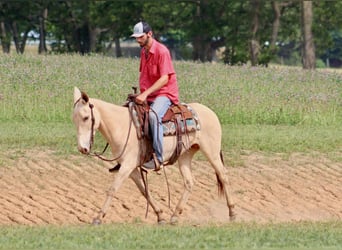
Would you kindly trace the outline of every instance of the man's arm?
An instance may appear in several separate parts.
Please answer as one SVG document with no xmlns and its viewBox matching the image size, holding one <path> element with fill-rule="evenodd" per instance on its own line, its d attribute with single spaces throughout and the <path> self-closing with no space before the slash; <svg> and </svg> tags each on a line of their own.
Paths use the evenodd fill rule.
<svg viewBox="0 0 342 250">
<path fill-rule="evenodd" d="M 139 94 L 136 98 L 137 103 L 141 104 L 146 100 L 149 95 L 156 91 L 160 89 L 165 85 L 166 85 L 169 79 L 169 76 L 167 75 L 162 75 L 150 88 L 146 89 L 143 93 Z"/>
</svg>

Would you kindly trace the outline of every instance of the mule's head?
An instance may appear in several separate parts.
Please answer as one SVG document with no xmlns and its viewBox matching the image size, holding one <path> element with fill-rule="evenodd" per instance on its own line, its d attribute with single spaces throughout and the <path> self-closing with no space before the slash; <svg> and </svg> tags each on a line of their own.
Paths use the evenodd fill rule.
<svg viewBox="0 0 342 250">
<path fill-rule="evenodd" d="M 72 119 L 75 126 L 76 126 L 77 132 L 78 149 L 81 153 L 85 154 L 89 154 L 91 149 L 96 130 L 98 129 L 100 122 L 100 117 L 96 109 L 90 101 L 88 95 L 75 87 L 74 90 L 74 106 Z"/>
</svg>

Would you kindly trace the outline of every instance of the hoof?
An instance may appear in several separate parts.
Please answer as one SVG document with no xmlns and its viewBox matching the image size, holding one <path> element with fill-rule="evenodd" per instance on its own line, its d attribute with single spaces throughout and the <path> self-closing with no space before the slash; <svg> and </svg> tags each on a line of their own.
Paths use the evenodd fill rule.
<svg viewBox="0 0 342 250">
<path fill-rule="evenodd" d="M 101 221 L 99 218 L 94 218 L 92 224 L 93 225 L 101 225 L 102 222 Z"/>
<path fill-rule="evenodd" d="M 237 216 L 237 214 L 233 212 L 234 213 L 229 214 L 230 221 L 235 221 L 235 220 Z"/>
<path fill-rule="evenodd" d="M 170 220 L 170 224 L 173 225 L 179 224 L 178 223 L 178 217 L 176 216 L 172 216 Z"/>
<path fill-rule="evenodd" d="M 165 225 L 166 224 L 166 220 L 164 219 L 160 219 L 162 220 L 158 220 L 158 225 Z"/>
</svg>

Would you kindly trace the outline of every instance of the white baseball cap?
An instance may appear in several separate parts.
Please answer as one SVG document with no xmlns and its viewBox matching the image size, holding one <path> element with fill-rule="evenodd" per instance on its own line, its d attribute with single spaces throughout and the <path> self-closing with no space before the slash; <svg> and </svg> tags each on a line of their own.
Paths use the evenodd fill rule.
<svg viewBox="0 0 342 250">
<path fill-rule="evenodd" d="M 140 22 L 138 23 L 134 26 L 133 33 L 131 36 L 131 37 L 135 37 L 135 38 L 143 36 L 146 32 L 147 33 L 152 30 L 149 24 L 145 22 Z"/>
</svg>

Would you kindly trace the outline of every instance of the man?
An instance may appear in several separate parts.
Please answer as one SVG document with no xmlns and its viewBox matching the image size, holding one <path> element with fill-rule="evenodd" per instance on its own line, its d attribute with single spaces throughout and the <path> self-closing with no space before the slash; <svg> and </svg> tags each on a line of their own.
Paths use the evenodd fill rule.
<svg viewBox="0 0 342 250">
<path fill-rule="evenodd" d="M 150 106 L 149 120 L 153 143 L 153 148 L 156 156 L 142 166 L 146 169 L 152 169 L 159 170 L 163 165 L 163 134 L 162 119 L 171 104 L 178 104 L 179 100 L 178 85 L 174 68 L 169 50 L 165 46 L 154 39 L 152 30 L 148 23 L 144 22 L 139 22 L 134 26 L 134 30 L 131 37 L 134 37 L 141 48 L 140 59 L 140 75 L 139 80 L 140 90 L 140 94 L 136 97 L 136 101 L 141 104 L 146 101 Z"/>
</svg>

